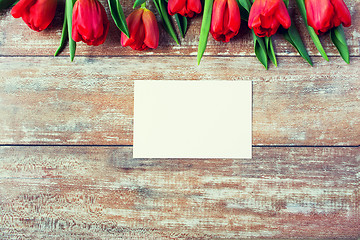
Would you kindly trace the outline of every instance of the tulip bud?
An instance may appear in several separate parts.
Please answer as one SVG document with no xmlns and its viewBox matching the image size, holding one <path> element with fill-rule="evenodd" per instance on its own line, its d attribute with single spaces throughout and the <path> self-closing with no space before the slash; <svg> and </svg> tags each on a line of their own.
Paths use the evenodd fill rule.
<svg viewBox="0 0 360 240">
<path fill-rule="evenodd" d="M 56 0 L 21 0 L 12 8 L 11 13 L 14 18 L 22 17 L 23 21 L 32 29 L 39 32 L 47 28 L 53 19 L 55 15 L 56 10 L 57 2 Z"/>
<path fill-rule="evenodd" d="M 72 36 L 73 40 L 77 42 L 82 41 L 89 45 L 93 45 L 96 46 L 104 43 L 109 29 L 109 22 L 104 8 L 100 2 L 96 0 L 77 0 L 74 5 L 73 9 L 72 24 Z"/>
<path fill-rule="evenodd" d="M 343 0 L 305 0 L 305 5 L 307 16 L 308 25 L 314 28 L 315 31 L 318 35 L 327 31 L 334 27 L 336 27 L 342 24 L 346 27 L 349 27 L 351 24 L 351 16 L 349 11 L 346 5 Z"/>
<path fill-rule="evenodd" d="M 129 46 L 135 50 L 145 50 L 149 48 L 153 48 L 154 49 L 158 47 L 159 41 L 159 31 L 156 19 L 154 14 L 149 10 L 145 8 L 139 8 L 131 13 L 126 19 L 129 29 L 130 39 L 123 33 L 121 33 L 121 43 L 123 47 Z"/>
<path fill-rule="evenodd" d="M 173 15 L 177 13 L 183 16 L 191 18 L 192 17 L 197 13 L 197 14 L 201 12 L 202 8 L 200 0 L 169 0 L 168 3 L 168 13 L 171 15 Z"/>
<path fill-rule="evenodd" d="M 251 8 L 249 15 L 249 19 L 248 24 L 249 28 L 253 29 L 256 35 L 260 37 L 265 37 L 265 36 L 269 37 L 275 34 L 279 28 L 280 24 L 286 29 L 290 28 L 291 22 L 290 17 L 288 13 L 287 9 L 283 0 L 255 0 Z"/>
<path fill-rule="evenodd" d="M 218 41 L 229 42 L 231 38 L 238 34 L 240 27 L 241 20 L 240 11 L 236 0 L 214 0 L 213 7 L 211 23 L 210 32 L 214 38 L 214 39 Z"/>
</svg>

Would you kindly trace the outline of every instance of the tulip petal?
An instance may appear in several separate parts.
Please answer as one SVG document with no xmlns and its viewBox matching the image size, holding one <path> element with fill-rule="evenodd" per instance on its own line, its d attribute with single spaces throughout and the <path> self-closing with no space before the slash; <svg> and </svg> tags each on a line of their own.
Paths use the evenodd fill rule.
<svg viewBox="0 0 360 240">
<path fill-rule="evenodd" d="M 234 37 L 237 34 L 240 28 L 241 21 L 240 10 L 238 5 L 236 1 L 234 0 L 229 0 L 227 1 L 228 5 L 229 19 L 227 26 L 228 29 L 234 33 Z"/>
<path fill-rule="evenodd" d="M 102 23 L 102 18 L 100 17 L 96 18 L 92 17 L 94 18 L 89 19 L 89 21 L 92 25 L 91 31 L 92 31 L 91 37 L 92 39 L 96 39 L 101 37 L 104 31 L 104 27 Z M 102 10 L 97 8 L 99 7 L 97 5 L 96 8 L 92 8 L 92 14 L 95 14 L 92 16 L 98 16 L 102 14 L 98 14 L 100 13 L 98 12 Z"/>
<path fill-rule="evenodd" d="M 72 39 L 76 42 L 83 41 L 83 40 L 77 28 L 78 24 L 75 24 L 79 22 L 78 15 L 78 10 L 79 4 L 75 3 L 73 7 L 72 24 Z"/>
<path fill-rule="evenodd" d="M 307 15 L 308 25 L 314 28 L 315 32 L 319 35 L 319 32 L 325 32 L 332 27 L 332 19 L 334 15 L 334 9 L 329 0 L 305 0 L 305 4 Z"/>
<path fill-rule="evenodd" d="M 138 39 L 137 34 L 139 27 L 142 24 L 141 17 L 142 19 L 143 9 L 141 8 L 134 11 L 127 17 L 126 21 L 129 28 L 130 38 L 129 37 L 128 39 L 126 35 L 122 33 L 121 36 L 121 42 L 122 46 L 131 46 Z"/>
<path fill-rule="evenodd" d="M 200 0 L 169 0 L 168 3 L 168 13 L 171 15 L 173 15 L 177 13 L 183 16 L 191 18 L 192 17 L 196 14 L 194 13 L 200 13 L 202 9 L 201 2 Z"/>
<path fill-rule="evenodd" d="M 255 0 L 255 1 L 252 6 L 250 10 L 248 22 L 248 27 L 251 28 L 257 27 L 261 25 L 260 14 L 261 16 L 261 10 L 264 6 L 264 1 L 262 0 Z"/>
<path fill-rule="evenodd" d="M 16 18 L 22 17 L 23 21 L 32 29 L 36 31 L 41 31 L 48 27 L 48 26 L 54 18 L 57 4 L 56 0 L 22 0 L 12 8 L 11 14 Z"/>
<path fill-rule="evenodd" d="M 76 29 L 78 28 L 73 27 L 72 30 L 73 28 L 72 32 L 72 36 L 71 36 L 72 38 L 75 42 L 84 41 L 81 35 L 80 35 L 78 30 Z"/>
<path fill-rule="evenodd" d="M 343 0 L 330 0 L 331 4 L 334 6 L 335 16 L 342 22 L 345 27 L 349 27 L 351 24 L 351 15 L 346 5 Z M 336 26 L 341 25 L 339 24 L 334 24 L 336 28 Z"/>
<path fill-rule="evenodd" d="M 109 26 L 109 22 L 104 8 L 100 2 L 96 0 L 78 0 L 75 4 L 73 9 L 72 28 L 72 37 L 75 42 L 82 41 L 89 45 L 93 45 L 96 46 L 102 44 L 105 40 L 108 32 Z"/>
<path fill-rule="evenodd" d="M 180 11 L 184 10 L 185 7 L 186 9 L 186 1 L 182 0 L 169 0 L 168 3 L 168 11 L 170 15 L 175 15 L 173 14 L 178 13 L 180 14 Z M 182 13 L 181 15 L 183 15 Z"/>
<path fill-rule="evenodd" d="M 144 27 L 145 33 L 144 44 L 149 47 L 154 49 L 158 47 L 159 39 L 159 31 L 158 26 L 155 15 L 149 10 L 145 9 L 143 14 L 142 16 Z"/>
<path fill-rule="evenodd" d="M 145 29 L 143 24 L 140 24 L 138 29 L 137 30 L 136 38 L 133 40 L 135 40 L 130 46 L 132 49 L 137 50 L 146 50 L 147 48 L 146 44 L 144 44 L 145 34 Z"/>
<path fill-rule="evenodd" d="M 121 34 L 121 44 L 123 47 L 130 46 L 134 41 L 134 39 L 131 39 L 126 36 L 122 31 Z"/>
<path fill-rule="evenodd" d="M 291 24 L 291 20 L 287 9 L 285 3 L 282 1 L 280 1 L 278 10 L 277 10 L 275 14 L 276 18 L 282 26 L 286 29 L 288 29 L 289 28 Z"/>
<path fill-rule="evenodd" d="M 290 16 L 289 15 L 285 3 L 281 0 L 255 0 L 255 1 L 250 10 L 248 26 L 253 29 L 254 32 L 257 36 L 262 37 L 266 36 L 270 37 L 271 35 L 275 34 L 281 24 L 285 28 L 289 28 L 291 24 Z"/>
<path fill-rule="evenodd" d="M 266 0 L 261 0 L 263 5 L 261 13 L 264 16 L 269 16 L 274 14 L 278 9 L 278 7 L 280 3 L 280 1 L 282 2 L 282 0 Z"/>
<path fill-rule="evenodd" d="M 96 11 L 94 11 L 94 7 L 97 5 L 91 4 L 92 0 L 89 1 L 78 1 L 79 3 L 79 7 L 77 8 L 78 14 L 78 21 L 74 23 L 77 25 L 77 29 L 82 38 L 85 43 L 92 45 L 92 41 L 96 38 L 95 33 L 96 35 L 95 31 L 99 31 L 98 27 L 99 25 L 97 19 L 93 16 L 97 16 Z"/>
<path fill-rule="evenodd" d="M 281 24 L 277 21 L 273 21 L 271 27 L 270 25 L 269 31 L 268 31 L 266 36 L 269 37 L 275 34 L 277 31 L 280 25 Z"/>
<path fill-rule="evenodd" d="M 28 8 L 34 4 L 35 4 L 36 0 L 21 0 L 12 8 L 11 13 L 14 18 L 18 18 L 22 16 L 24 13 L 28 11 Z"/>
<path fill-rule="evenodd" d="M 189 18 L 193 17 L 194 13 L 192 12 L 188 12 L 185 6 L 184 8 L 182 8 L 179 12 L 178 10 L 178 14 L 183 15 L 181 16 L 189 17 Z"/>
<path fill-rule="evenodd" d="M 101 4 L 100 2 L 96 2 L 96 5 L 92 8 L 92 12 L 93 16 L 99 16 L 97 17 L 92 17 L 90 22 L 92 23 L 92 33 L 88 43 L 88 45 L 92 45 L 97 46 L 105 42 L 109 27 L 109 22 L 104 8 Z"/>
<path fill-rule="evenodd" d="M 103 30 L 98 39 L 95 46 L 102 44 L 105 42 L 109 29 L 110 23 L 109 25 L 109 20 L 108 20 L 106 12 L 103 6 L 101 4 L 101 8 L 102 24 L 102 28 Z"/>
<path fill-rule="evenodd" d="M 237 2 L 234 0 L 214 0 L 213 7 L 211 23 L 210 32 L 215 40 L 220 41 L 227 42 L 238 33 L 240 26 L 241 19 L 240 18 L 240 11 Z"/>
<path fill-rule="evenodd" d="M 29 16 L 32 16 L 32 19 L 30 20 L 30 24 L 34 30 L 39 31 L 41 31 L 48 27 L 55 15 L 57 2 L 56 0 L 37 0 L 35 4 L 30 7 Z"/>
<path fill-rule="evenodd" d="M 102 11 L 103 23 L 105 31 L 100 39 L 100 43 L 99 44 L 105 43 L 104 42 L 108 33 L 110 24 L 108 19 L 107 16 L 106 12 L 104 8 L 102 8 Z"/>
<path fill-rule="evenodd" d="M 200 0 L 187 0 L 187 4 L 186 7 L 188 11 L 189 12 L 193 12 L 193 14 L 195 13 L 199 14 L 202 10 L 202 6 Z"/>
<path fill-rule="evenodd" d="M 271 15 L 268 16 L 260 15 L 261 25 L 261 27 L 267 29 L 272 27 L 270 26 L 274 23 L 272 22 L 275 21 L 274 17 Z"/>
<path fill-rule="evenodd" d="M 212 15 L 210 31 L 211 33 L 215 33 L 222 34 L 224 29 L 224 14 L 226 7 L 226 0 L 215 0 L 213 4 L 213 8 Z"/>
</svg>

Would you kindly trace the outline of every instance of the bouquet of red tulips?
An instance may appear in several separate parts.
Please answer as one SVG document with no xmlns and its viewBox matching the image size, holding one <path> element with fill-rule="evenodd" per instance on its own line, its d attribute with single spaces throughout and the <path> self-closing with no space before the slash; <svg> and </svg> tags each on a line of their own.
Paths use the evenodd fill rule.
<svg viewBox="0 0 360 240">
<path fill-rule="evenodd" d="M 290 0 L 254 0 L 253 3 L 248 0 L 237 0 L 237 5 L 235 0 L 205 0 L 205 2 L 198 53 L 198 65 L 200 62 L 206 47 L 209 32 L 212 34 L 215 40 L 228 41 L 237 34 L 240 26 L 239 21 L 240 18 L 248 22 L 248 26 L 252 31 L 254 42 L 254 48 L 256 56 L 266 69 L 268 68 L 268 59 L 277 66 L 276 58 L 271 39 L 271 36 L 275 34 L 281 25 L 283 35 L 286 40 L 291 43 L 303 58 L 312 66 L 312 62 L 309 56 L 298 32 L 295 26 L 291 24 L 292 22 L 287 9 Z M 345 36 L 341 24 L 347 27 L 351 25 L 351 18 L 349 10 L 343 0 L 296 0 L 298 6 L 311 37 L 323 57 L 329 61 L 317 35 L 330 31 L 331 38 L 344 60 L 349 64 L 349 51 L 346 42 Z"/>
<path fill-rule="evenodd" d="M 312 66 L 311 60 L 296 28 L 293 24 L 287 8 L 289 4 L 289 0 L 235 0 L 175 0 L 152 0 L 161 19 L 164 28 L 177 44 L 180 44 L 172 23 L 172 15 L 177 24 L 181 37 L 185 37 L 189 19 L 203 12 L 198 51 L 198 64 L 199 64 L 206 48 L 209 31 L 216 41 L 228 42 L 238 34 L 242 20 L 246 22 L 253 34 L 255 55 L 267 70 L 269 60 L 277 67 L 277 62 L 271 37 L 279 30 L 287 41 L 291 43 L 303 58 Z M 96 46 L 104 43 L 109 29 L 109 22 L 103 5 L 97 0 L 65 0 L 65 8 L 63 28 L 59 47 L 55 53 L 56 57 L 68 41 L 71 61 L 75 57 L 76 43 L 81 41 L 87 44 Z M 327 56 L 318 37 L 319 34 L 330 32 L 330 37 L 344 60 L 349 64 L 349 53 L 342 25 L 346 27 L 351 26 L 351 18 L 349 10 L 343 0 L 295 0 L 310 35 L 321 55 L 328 61 Z M 121 32 L 121 46 L 129 46 L 135 50 L 145 50 L 149 48 L 156 49 L 159 43 L 159 30 L 157 21 L 153 12 L 146 8 L 145 0 L 135 0 L 133 7 L 135 10 L 125 19 L 122 7 L 119 0 L 108 0 L 108 5 L 113 20 Z M 21 17 L 30 28 L 36 31 L 41 31 L 48 27 L 55 15 L 58 0 L 0 0 L 0 9 L 12 6 L 11 14 L 16 18 Z"/>
</svg>

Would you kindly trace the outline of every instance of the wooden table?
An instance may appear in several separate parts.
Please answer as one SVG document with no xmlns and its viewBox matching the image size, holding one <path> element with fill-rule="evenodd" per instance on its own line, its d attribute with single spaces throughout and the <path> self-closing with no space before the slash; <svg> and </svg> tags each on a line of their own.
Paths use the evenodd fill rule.
<svg viewBox="0 0 360 240">
<path fill-rule="evenodd" d="M 331 60 L 327 62 L 321 58 L 305 29 L 298 12 L 291 3 L 291 10 L 306 46 L 314 62 L 314 67 L 310 67 L 280 35 L 274 38 L 279 65 L 266 71 L 254 56 L 252 38 L 244 22 L 240 34 L 228 44 L 217 43 L 210 36 L 208 48 L 200 66 L 195 65 L 201 17 L 193 19 L 186 37 L 178 47 L 161 29 L 160 46 L 155 51 L 137 52 L 120 46 L 120 33 L 112 21 L 106 43 L 98 47 L 90 47 L 82 43 L 78 44 L 75 62 L 70 63 L 67 47 L 59 57 L 52 56 L 58 45 L 61 33 L 63 5 L 59 4 L 58 13 L 48 30 L 39 33 L 32 31 L 19 19 L 14 19 L 8 11 L 2 11 L 0 15 L 0 239 L 109 239 L 122 238 L 129 239 L 302 238 L 339 238 L 356 239 L 360 237 L 360 79 L 360 49 L 359 45 L 360 27 L 360 0 L 345 0 L 353 17 L 352 27 L 345 29 L 351 56 L 350 66 L 343 62 L 327 35 L 320 37 Z M 253 159 L 132 159 L 133 117 L 133 83 L 135 79 L 176 80 L 253 80 Z M 122 2 L 126 16 L 131 12 L 132 1 Z"/>
</svg>

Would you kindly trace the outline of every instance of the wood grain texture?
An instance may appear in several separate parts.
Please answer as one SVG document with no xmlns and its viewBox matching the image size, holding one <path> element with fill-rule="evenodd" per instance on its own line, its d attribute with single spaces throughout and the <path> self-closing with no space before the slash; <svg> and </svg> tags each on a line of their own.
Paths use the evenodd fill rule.
<svg viewBox="0 0 360 240">
<path fill-rule="evenodd" d="M 265 71 L 254 57 L 220 58 L 210 58 L 199 67 L 195 65 L 196 58 L 164 57 L 80 58 L 74 63 L 69 63 L 67 58 L 1 57 L 0 62 L 0 69 L 3 74 L 0 78 L 0 144 L 81 144 L 132 145 L 133 132 L 133 80 L 150 79 L 159 80 L 163 79 L 214 80 L 253 80 L 253 145 L 360 145 L 360 111 L 359 107 L 360 85 L 360 58 L 352 58 L 350 65 L 344 64 L 340 58 L 332 58 L 330 64 L 317 57 L 317 67 L 309 68 L 301 58 L 278 58 L 283 66 Z"/>
<path fill-rule="evenodd" d="M 9 11 L 0 12 L 0 55 L 37 55 L 46 56 L 53 55 L 58 46 L 61 37 L 63 3 L 59 3 L 58 12 L 55 19 L 47 30 L 40 33 L 30 30 L 21 19 L 15 19 L 10 15 Z M 83 43 L 77 44 L 77 55 L 92 56 L 151 55 L 170 55 L 183 56 L 187 55 L 196 56 L 201 22 L 201 16 L 196 17 L 190 21 L 190 26 L 186 38 L 181 40 L 181 46 L 176 45 L 174 41 L 168 36 L 160 25 L 160 44 L 159 49 L 139 52 L 129 48 L 125 48 L 120 45 L 120 31 L 118 30 L 110 17 L 107 1 L 101 0 L 107 11 L 111 23 L 109 33 L 106 41 L 103 45 L 96 47 L 91 47 Z M 252 38 L 246 22 L 242 22 L 240 33 L 228 44 L 216 42 L 210 35 L 208 45 L 205 55 L 243 56 L 254 55 Z M 360 19 L 358 16 L 360 12 L 360 0 L 345 0 L 348 6 L 352 16 L 352 26 L 345 29 L 346 36 L 350 50 L 351 56 L 360 56 L 360 52 L 359 48 L 360 42 Z M 320 56 L 304 26 L 303 22 L 295 6 L 295 1 L 290 1 L 290 15 L 294 16 L 295 24 L 298 28 L 305 44 L 309 51 L 310 55 Z M 276 51 L 279 56 L 298 56 L 298 54 L 290 44 L 284 40 L 282 36 L 280 35 L 274 37 Z M 334 46 L 331 42 L 328 34 L 320 37 L 329 56 L 339 56 L 339 54 Z M 125 11 L 126 17 L 132 10 L 133 1 L 121 1 Z M 66 48 L 62 54 L 68 56 L 68 48 Z M 153 5 L 149 3 L 152 10 L 154 10 Z"/>
<path fill-rule="evenodd" d="M 181 46 L 177 46 L 161 29 L 159 49 L 143 52 L 134 51 L 120 46 L 120 34 L 112 21 L 108 38 L 102 46 L 92 47 L 79 43 L 74 64 L 69 62 L 67 47 L 58 58 L 50 57 L 57 48 L 61 33 L 63 3 L 59 3 L 58 12 L 49 29 L 39 33 L 32 31 L 19 19 L 12 18 L 8 10 L 0 13 L 0 239 L 236 239 L 243 238 L 360 239 L 360 146 L 360 120 L 360 17 L 360 0 L 345 0 L 352 15 L 352 26 L 345 29 L 351 56 L 351 65 L 344 64 L 327 34 L 320 37 L 330 58 L 330 62 L 324 62 L 315 48 L 291 0 L 290 9 L 304 41 L 315 63 L 315 67 L 309 67 L 280 35 L 274 38 L 279 65 L 266 71 L 254 57 L 252 40 L 244 22 L 239 35 L 228 44 L 218 43 L 211 39 L 200 67 L 195 64 L 201 17 L 191 20 L 189 31 Z M 132 159 L 132 147 L 104 145 L 132 145 L 133 131 L 133 81 L 146 79 L 163 80 L 196 80 L 253 81 L 253 145 L 253 156 L 252 160 L 238 159 Z M 122 1 L 127 16 L 131 11 L 132 1 Z M 53 145 L 49 146 L 4 146 L 4 144 L 15 145 Z M 102 0 L 108 12 L 106 1 Z"/>
<path fill-rule="evenodd" d="M 26 238 L 36 239 L 40 238 L 71 239 L 79 238 L 94 239 L 113 239 L 122 237 L 136 239 L 244 238 L 248 237 L 269 238 L 340 238 L 355 239 L 360 237 L 360 191 L 359 187 L 360 167 L 360 148 L 274 148 L 262 147 L 254 148 L 253 160 L 235 159 L 195 160 L 189 159 L 132 159 L 132 148 L 108 147 L 0 147 L 0 153 L 0 231 L 0 236 L 5 239 Z"/>
</svg>

